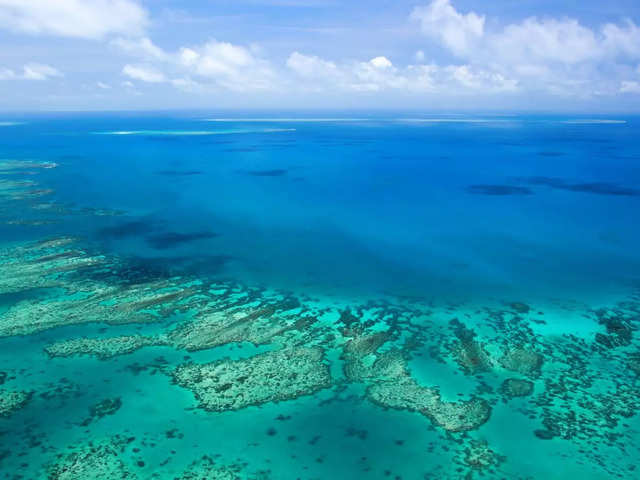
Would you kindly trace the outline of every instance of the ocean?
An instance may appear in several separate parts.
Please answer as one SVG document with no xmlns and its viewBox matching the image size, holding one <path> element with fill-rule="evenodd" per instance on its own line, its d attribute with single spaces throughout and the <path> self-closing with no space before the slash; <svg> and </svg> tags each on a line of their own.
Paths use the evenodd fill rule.
<svg viewBox="0 0 640 480">
<path fill-rule="evenodd" d="M 640 116 L 429 114 L 414 112 L 194 112 L 5 114 L 0 119 L 0 479 L 406 479 L 568 479 L 637 478 L 640 430 Z"/>
</svg>

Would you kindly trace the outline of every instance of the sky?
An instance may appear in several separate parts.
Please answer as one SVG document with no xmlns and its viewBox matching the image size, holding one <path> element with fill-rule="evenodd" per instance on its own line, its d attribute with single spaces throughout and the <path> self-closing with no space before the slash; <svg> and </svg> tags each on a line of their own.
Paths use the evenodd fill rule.
<svg viewBox="0 0 640 480">
<path fill-rule="evenodd" d="M 0 0 L 0 110 L 150 110 L 202 108 L 237 109 L 415 109 L 432 110 L 640 112 L 640 2 L 634 0 L 319 0 Z"/>
</svg>

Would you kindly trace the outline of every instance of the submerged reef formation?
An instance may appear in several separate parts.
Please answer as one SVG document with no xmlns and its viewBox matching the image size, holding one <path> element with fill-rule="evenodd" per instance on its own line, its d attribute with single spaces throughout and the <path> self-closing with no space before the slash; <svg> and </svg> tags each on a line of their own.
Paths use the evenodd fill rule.
<svg viewBox="0 0 640 480">
<path fill-rule="evenodd" d="M 292 399 L 311 394 L 331 386 L 331 379 L 328 366 L 323 361 L 323 351 L 317 348 L 297 348 L 264 353 L 244 360 L 223 360 L 204 365 L 186 364 L 178 367 L 173 373 L 173 379 L 179 385 L 192 391 L 203 408 L 210 411 L 220 412 L 230 410 L 237 410 L 249 406 Z"/>
<path fill-rule="evenodd" d="M 236 464 L 226 465 L 217 464 L 210 456 L 205 456 L 200 459 L 192 463 L 180 476 L 175 478 L 175 480 L 237 480 L 241 478 L 248 480 L 269 480 L 271 477 L 268 471 L 262 471 L 255 473 L 247 473 L 245 465 Z"/>
<path fill-rule="evenodd" d="M 133 480 L 140 478 L 127 468 L 121 456 L 130 442 L 125 438 L 117 436 L 111 439 L 100 441 L 92 442 L 73 451 L 65 456 L 59 461 L 48 468 L 48 480 L 82 480 L 90 478 L 97 480 Z"/>
<path fill-rule="evenodd" d="M 104 360 L 120 355 L 131 353 L 145 346 L 158 345 L 164 345 L 162 339 L 137 335 L 132 335 L 128 336 L 124 336 L 105 338 L 85 338 L 71 339 L 57 342 L 45 347 L 45 352 L 51 357 L 68 357 L 76 355 L 92 355 Z"/>
<path fill-rule="evenodd" d="M 497 466 L 505 460 L 505 457 L 501 456 L 491 449 L 486 441 L 477 440 L 473 440 L 465 450 L 464 463 L 473 469 L 478 471 L 491 470 L 492 468 Z"/>
<path fill-rule="evenodd" d="M 508 350 L 500 360 L 501 365 L 508 370 L 519 373 L 526 376 L 533 377 L 538 377 L 543 363 L 543 357 L 539 354 L 533 351 L 518 347 Z"/>
<path fill-rule="evenodd" d="M 505 380 L 501 386 L 501 391 L 505 397 L 509 398 L 518 397 L 528 396 L 532 394 L 534 387 L 533 383 L 527 380 L 512 378 L 510 378 Z"/>
<path fill-rule="evenodd" d="M 90 407 L 90 416 L 85 419 L 81 424 L 81 425 L 85 426 L 96 420 L 98 420 L 106 416 L 115 414 L 122 406 L 122 400 L 118 397 L 116 398 L 109 398 L 105 399 Z"/>
<path fill-rule="evenodd" d="M 214 312 L 208 315 L 200 315 L 193 321 L 180 325 L 168 335 L 168 341 L 177 347 L 190 351 L 202 350 L 235 342 L 250 342 L 257 345 L 270 343 L 276 336 L 281 336 L 286 332 L 292 330 L 300 330 L 314 322 L 314 318 L 302 318 L 291 321 L 283 317 L 278 318 L 272 317 L 276 310 L 273 305 L 254 309 L 244 309 L 234 312 Z"/>
<path fill-rule="evenodd" d="M 268 350 L 245 358 L 226 358 L 208 363 L 164 363 L 155 370 L 171 376 L 175 385 L 193 392 L 200 408 L 212 412 L 232 412 L 252 406 L 295 399 L 333 388 L 333 396 L 354 383 L 362 386 L 361 399 L 383 408 L 419 413 L 457 444 L 460 468 L 479 473 L 502 470 L 507 461 L 473 435 L 490 423 L 494 408 L 514 408 L 514 414 L 526 414 L 534 423 L 529 434 L 532 442 L 558 438 L 585 447 L 584 458 L 608 473 L 617 473 L 621 470 L 603 461 L 595 446 L 604 445 L 624 451 L 631 436 L 622 426 L 640 410 L 640 388 L 637 383 L 640 346 L 635 337 L 640 311 L 640 302 L 635 299 L 610 308 L 587 311 L 596 330 L 590 338 L 567 335 L 546 336 L 536 331 L 542 323 L 537 310 L 519 301 L 475 311 L 473 325 L 454 308 L 435 318 L 428 307 L 370 302 L 347 309 L 317 308 L 292 296 L 251 289 L 229 282 L 203 282 L 140 268 L 118 259 L 94 253 L 71 237 L 60 237 L 27 244 L 15 244 L 5 248 L 0 261 L 0 289 L 20 295 L 0 316 L 0 337 L 27 335 L 61 327 L 104 324 L 100 337 L 61 338 L 45 346 L 48 357 L 94 356 L 104 362 L 154 345 L 190 353 L 248 344 Z M 50 478 L 80 478 L 86 467 L 114 478 L 136 478 L 136 469 L 128 470 L 109 454 L 111 447 L 101 446 L 65 459 L 67 466 L 51 470 Z M 412 365 L 415 361 L 436 363 L 453 375 L 461 370 L 476 389 L 454 398 L 441 394 L 442 379 L 416 378 Z M 104 416 L 122 416 L 118 395 L 92 405 L 89 417 L 81 421 L 85 427 L 93 426 Z M 182 475 L 186 479 L 202 470 L 211 478 L 235 478 L 235 467 L 204 463 Z M 126 324 L 136 324 L 147 331 L 109 336 L 107 332 Z M 29 395 L 11 396 L 11 407 L 2 407 L 4 416 L 23 406 Z M 608 378 L 602 368 L 603 362 L 623 373 Z"/>
<path fill-rule="evenodd" d="M 145 467 L 145 462 L 135 455 L 140 449 L 135 437 L 123 435 L 117 435 L 113 437 L 93 441 L 77 446 L 69 446 L 69 453 L 62 455 L 48 466 L 46 476 L 47 480 L 134 480 L 146 478 L 157 478 L 155 474 L 143 474 L 140 470 Z M 246 464 L 236 463 L 227 464 L 215 461 L 211 456 L 205 456 L 194 461 L 186 468 L 178 474 L 170 476 L 175 480 L 237 480 L 241 479 L 250 480 L 269 480 L 271 474 L 267 471 L 249 472 Z"/>
<path fill-rule="evenodd" d="M 489 420 L 491 408 L 485 400 L 477 398 L 462 402 L 443 402 L 437 389 L 422 387 L 416 384 L 413 380 L 406 378 L 399 381 L 382 382 L 371 386 L 367 392 L 367 398 L 380 406 L 397 409 L 401 409 L 418 412 L 429 418 L 432 422 L 448 431 L 457 432 L 476 429 Z"/>
<path fill-rule="evenodd" d="M 32 392 L 29 392 L 17 390 L 11 390 L 3 388 L 0 391 L 0 417 L 8 417 L 25 406 L 32 396 Z"/>
<path fill-rule="evenodd" d="M 50 358 L 94 356 L 77 360 L 82 365 L 93 365 L 108 389 L 94 395 L 79 408 L 90 416 L 77 418 L 73 425 L 86 431 L 126 418 L 127 410 L 135 410 L 136 387 L 120 392 L 116 375 L 154 375 L 170 389 L 184 389 L 193 393 L 200 409 L 233 417 L 241 409 L 305 397 L 321 406 L 340 401 L 363 403 L 382 415 L 385 408 L 411 412 L 446 448 L 455 451 L 456 474 L 470 478 L 487 474 L 502 478 L 515 477 L 499 447 L 483 441 L 498 419 L 522 419 L 522 440 L 542 449 L 549 445 L 570 445 L 580 465 L 588 464 L 603 478 L 629 478 L 637 452 L 637 434 L 632 427 L 640 410 L 640 293 L 635 289 L 624 301 L 595 308 L 584 305 L 543 305 L 497 300 L 493 305 L 435 305 L 422 299 L 394 299 L 322 301 L 221 280 L 178 275 L 150 264 L 107 255 L 76 238 L 62 235 L 37 241 L 5 243 L 0 250 L 0 292 L 8 298 L 0 311 L 0 341 L 14 342 L 9 337 L 31 335 Z M 125 435 L 74 447 L 51 463 L 46 474 L 50 480 L 143 478 L 144 461 L 132 457 L 131 437 Z M 51 192 L 31 178 L 36 172 L 56 167 L 49 163 L 0 161 L 0 214 L 10 222 L 37 222 L 71 214 L 71 209 L 39 199 Z M 192 458 L 170 473 L 179 480 L 211 479 L 268 478 L 268 472 L 248 473 L 245 465 L 201 456 L 185 470 Z M 5 366 L 0 374 L 0 416 L 3 422 L 16 422 L 10 416 L 30 402 L 32 385 L 16 385 L 25 372 Z M 87 393 L 71 375 L 44 389 L 32 402 L 77 400 Z M 578 333 L 549 330 L 545 317 L 578 314 L 587 327 Z M 468 191 L 484 195 L 525 195 L 531 193 L 527 188 L 508 185 L 475 185 Z M 103 233 L 128 237 L 134 231 L 148 236 L 146 224 L 126 222 Z M 157 249 L 195 239 L 186 234 L 155 239 Z M 18 203 L 48 218 L 12 218 L 10 214 Z M 136 363 L 116 368 L 116 357 L 136 353 Z M 114 213 L 86 208 L 84 214 L 95 216 Z M 366 430 L 354 426 L 357 438 L 366 441 Z M 163 346 L 163 356 L 141 349 Z M 613 451 L 619 461 L 609 461 Z M 267 434 L 278 438 L 274 428 Z M 67 364 L 59 359 L 50 365 Z M 293 445 L 297 435 L 288 436 Z"/>
<path fill-rule="evenodd" d="M 99 322 L 110 324 L 145 323 L 158 321 L 177 311 L 188 308 L 186 301 L 196 292 L 189 286 L 166 280 L 143 280 L 133 282 L 120 278 L 115 283 L 110 277 L 122 269 L 117 260 L 89 254 L 85 251 L 71 247 L 75 239 L 62 237 L 25 246 L 4 249 L 0 252 L 4 260 L 0 260 L 0 289 L 6 292 L 18 292 L 36 289 L 61 289 L 62 293 L 55 300 L 27 299 L 16 304 L 0 318 L 0 336 L 26 335 L 57 327 Z"/>
<path fill-rule="evenodd" d="M 475 340 L 476 334 L 472 329 L 468 328 L 462 323 L 455 319 L 450 322 L 450 326 L 454 334 L 457 339 L 452 346 L 452 352 L 461 368 L 468 374 L 477 374 L 490 370 L 492 363 L 490 357 L 483 344 Z"/>
</svg>

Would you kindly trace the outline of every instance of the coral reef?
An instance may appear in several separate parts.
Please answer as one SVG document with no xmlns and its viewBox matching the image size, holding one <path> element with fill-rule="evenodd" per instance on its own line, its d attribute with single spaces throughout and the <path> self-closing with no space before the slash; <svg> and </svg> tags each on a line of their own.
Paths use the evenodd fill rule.
<svg viewBox="0 0 640 480">
<path fill-rule="evenodd" d="M 90 416 L 85 419 L 81 424 L 81 425 L 85 426 L 89 425 L 92 421 L 98 420 L 106 416 L 115 414 L 121 407 L 122 403 L 121 399 L 118 397 L 116 398 L 109 398 L 105 399 L 90 407 Z"/>
<path fill-rule="evenodd" d="M 237 480 L 241 479 L 252 480 L 268 480 L 270 477 L 269 472 L 259 472 L 252 474 L 248 474 L 244 465 L 237 464 L 227 465 L 218 465 L 211 457 L 205 456 L 200 459 L 192 463 L 180 476 L 175 478 L 175 480 Z"/>
<path fill-rule="evenodd" d="M 465 450 L 464 463 L 468 466 L 475 470 L 486 470 L 491 468 L 497 466 L 505 460 L 505 457 L 497 454 L 491 449 L 486 441 L 473 440 Z"/>
<path fill-rule="evenodd" d="M 385 407 L 419 412 L 429 418 L 432 422 L 448 431 L 456 432 L 476 429 L 488 421 L 492 409 L 484 399 L 476 398 L 462 402 L 443 402 L 437 389 L 421 387 L 410 378 L 405 378 L 394 381 L 383 382 L 372 385 L 367 391 L 367 398 L 379 405 Z"/>
<path fill-rule="evenodd" d="M 0 417 L 8 417 L 18 410 L 24 407 L 30 399 L 33 393 L 31 392 L 3 389 L 0 389 Z"/>
<path fill-rule="evenodd" d="M 543 356 L 531 350 L 519 347 L 508 350 L 500 360 L 501 365 L 506 369 L 526 376 L 537 377 L 540 375 L 540 371 L 543 364 Z"/>
<path fill-rule="evenodd" d="M 531 395 L 533 391 L 533 383 L 527 380 L 517 379 L 513 378 L 509 378 L 504 381 L 501 386 L 501 391 L 505 397 L 509 398 L 527 396 Z"/>
<path fill-rule="evenodd" d="M 192 391 L 198 400 L 201 407 L 207 410 L 218 412 L 241 409 L 249 406 L 292 399 L 306 395 L 310 395 L 331 385 L 331 379 L 328 366 L 323 361 L 323 351 L 318 348 L 296 348 L 269 352 L 241 360 L 223 360 L 204 365 L 186 364 L 175 369 L 173 376 L 175 383 Z"/>
<path fill-rule="evenodd" d="M 449 324 L 458 340 L 453 344 L 452 350 L 457 362 L 467 374 L 475 374 L 488 371 L 491 367 L 491 360 L 483 344 L 476 340 L 476 333 L 457 320 L 453 319 Z"/>
<path fill-rule="evenodd" d="M 68 357 L 76 355 L 92 355 L 104 360 L 117 356 L 131 353 L 145 346 L 158 345 L 163 345 L 166 343 L 161 337 L 150 337 L 138 335 L 132 335 L 128 336 L 124 336 L 104 338 L 81 338 L 73 339 L 57 342 L 46 347 L 45 352 L 51 357 Z"/>
<path fill-rule="evenodd" d="M 177 347 L 191 351 L 201 350 L 235 342 L 250 342 L 257 345 L 270 343 L 273 338 L 281 335 L 290 330 L 299 330 L 307 324 L 303 319 L 299 319 L 295 322 L 288 322 L 283 318 L 273 318 L 274 308 L 265 307 L 265 308 L 250 309 L 232 313 L 224 311 L 200 316 L 193 321 L 179 326 L 168 335 L 168 340 Z"/>
<path fill-rule="evenodd" d="M 48 480 L 84 480 L 88 479 L 99 480 L 135 480 L 139 477 L 127 468 L 121 456 L 128 443 L 127 439 L 118 436 L 105 441 L 92 442 L 66 455 L 58 462 L 50 466 L 48 470 Z"/>
<path fill-rule="evenodd" d="M 62 288 L 67 294 L 51 299 L 26 299 L 12 306 L 0 319 L 0 336 L 26 335 L 57 327 L 99 322 L 110 324 L 143 323 L 159 321 L 176 311 L 187 309 L 196 292 L 193 288 L 167 279 L 153 279 L 132 283 L 116 274 L 120 271 L 126 273 L 118 262 L 102 256 L 92 256 L 81 250 L 68 247 L 75 241 L 67 236 L 26 246 L 19 246 L 1 251 L 4 261 L 0 261 L 0 290 L 7 292 L 27 291 L 37 288 Z"/>
<path fill-rule="evenodd" d="M 605 309 L 600 309 L 595 312 L 597 317 L 598 323 L 605 326 L 607 334 L 600 333 L 596 333 L 595 340 L 605 348 L 610 349 L 629 345 L 632 339 L 633 331 L 630 320 L 618 312 Z"/>
<path fill-rule="evenodd" d="M 391 376 L 396 372 L 400 374 L 405 374 L 406 367 L 404 358 L 399 350 L 388 351 L 378 355 L 378 349 L 384 345 L 390 338 L 390 332 L 384 331 L 371 333 L 358 328 L 346 328 L 343 333 L 347 335 L 348 339 L 342 350 L 343 369 L 346 379 L 353 382 L 360 382 L 371 378 Z"/>
</svg>

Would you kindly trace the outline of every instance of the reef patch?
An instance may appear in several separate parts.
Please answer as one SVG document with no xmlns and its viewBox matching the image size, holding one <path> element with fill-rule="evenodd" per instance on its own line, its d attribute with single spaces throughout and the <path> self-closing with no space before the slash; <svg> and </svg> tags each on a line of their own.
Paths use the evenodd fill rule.
<svg viewBox="0 0 640 480">
<path fill-rule="evenodd" d="M 532 195 L 534 192 L 530 189 L 525 187 L 512 185 L 471 185 L 466 188 L 467 193 L 479 195 L 501 196 L 528 195 Z"/>
<path fill-rule="evenodd" d="M 32 392 L 21 391 L 17 390 L 0 389 L 0 417 L 8 417 L 25 406 L 32 396 Z"/>
<path fill-rule="evenodd" d="M 69 357 L 77 355 L 92 355 L 104 360 L 116 356 L 128 354 L 146 346 L 167 344 L 160 337 L 149 337 L 137 335 L 105 338 L 80 338 L 61 341 L 53 343 L 45 348 L 45 352 L 51 357 Z"/>
<path fill-rule="evenodd" d="M 372 385 L 367 391 L 367 398 L 374 403 L 384 407 L 418 412 L 429 418 L 433 423 L 450 432 L 459 432 L 477 429 L 489 420 L 491 412 L 491 407 L 485 400 L 478 398 L 473 398 L 467 401 L 455 402 L 446 402 L 442 400 L 439 391 L 434 388 L 421 387 L 412 378 L 405 378 L 400 380 L 383 382 Z"/>
<path fill-rule="evenodd" d="M 199 402 L 201 408 L 215 412 L 238 410 L 249 406 L 288 400 L 315 393 L 331 386 L 331 378 L 328 365 L 323 362 L 323 351 L 319 348 L 293 348 L 260 354 L 248 359 L 238 360 L 223 360 L 203 365 L 187 364 L 177 367 L 172 374 L 175 383 L 192 391 Z"/>
</svg>

